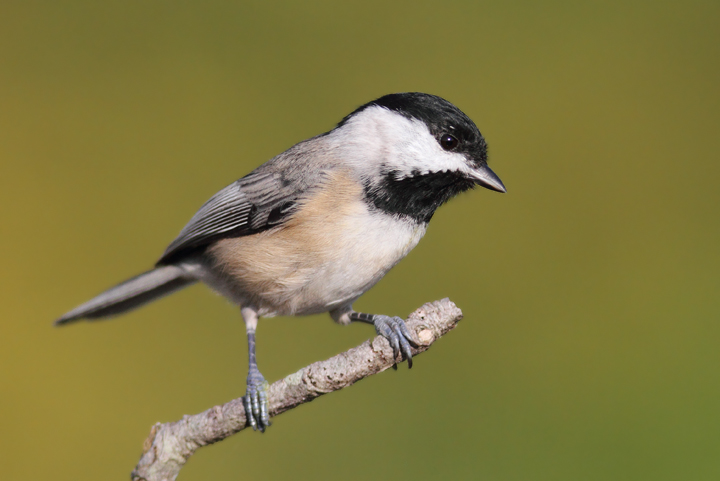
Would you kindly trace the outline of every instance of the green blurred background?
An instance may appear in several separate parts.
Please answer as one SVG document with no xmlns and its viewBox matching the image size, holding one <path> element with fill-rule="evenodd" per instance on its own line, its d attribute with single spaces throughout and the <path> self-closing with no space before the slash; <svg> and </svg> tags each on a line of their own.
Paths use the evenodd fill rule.
<svg viewBox="0 0 720 481">
<path fill-rule="evenodd" d="M 194 455 L 179 477 L 184 480 L 283 479 L 692 480 L 720 480 L 720 221 L 720 2 L 364 2 L 9 1 L 0 2 L 0 201 L 1 208 L 0 457 L 3 479 L 126 480 L 153 422 L 173 420 L 243 395 L 246 370 L 245 332 L 237 309 L 199 285 L 113 321 L 54 329 L 50 321 L 109 286 L 150 267 L 198 207 L 216 191 L 298 141 L 327 130 L 358 105 L 392 91 L 424 91 L 448 98 L 473 118 L 489 142 L 492 167 L 509 187 L 506 195 L 474 190 L 439 210 L 419 247 L 355 305 L 363 311 L 405 315 L 425 302 L 448 296 L 466 312 L 462 325 L 417 360 L 415 368 L 388 372 L 280 416 L 266 435 L 245 432 Z M 373 335 L 370 326 L 337 327 L 327 316 L 269 319 L 259 326 L 259 363 L 270 382 L 355 345 Z"/>
</svg>

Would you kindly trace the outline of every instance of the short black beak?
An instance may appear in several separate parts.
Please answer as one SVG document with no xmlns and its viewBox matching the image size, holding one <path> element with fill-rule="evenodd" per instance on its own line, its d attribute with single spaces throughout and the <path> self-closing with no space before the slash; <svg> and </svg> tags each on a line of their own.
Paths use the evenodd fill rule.
<svg viewBox="0 0 720 481">
<path fill-rule="evenodd" d="M 472 170 L 472 177 L 476 184 L 497 192 L 506 193 L 506 189 L 504 185 L 497 175 L 486 165 L 482 165 Z"/>
</svg>

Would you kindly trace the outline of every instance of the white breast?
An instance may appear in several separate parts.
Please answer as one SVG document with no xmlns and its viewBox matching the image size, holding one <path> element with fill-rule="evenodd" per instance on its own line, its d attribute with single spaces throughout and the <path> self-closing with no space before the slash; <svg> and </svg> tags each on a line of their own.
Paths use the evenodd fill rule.
<svg viewBox="0 0 720 481">
<path fill-rule="evenodd" d="M 414 248 L 425 233 L 427 226 L 377 212 L 370 212 L 364 202 L 359 202 L 354 207 L 354 215 L 344 216 L 333 239 L 321 257 L 324 261 L 321 265 L 314 268 L 315 272 L 309 275 L 301 296 L 308 312 L 300 313 L 322 312 L 350 304 L 379 281 L 384 275 Z"/>
</svg>

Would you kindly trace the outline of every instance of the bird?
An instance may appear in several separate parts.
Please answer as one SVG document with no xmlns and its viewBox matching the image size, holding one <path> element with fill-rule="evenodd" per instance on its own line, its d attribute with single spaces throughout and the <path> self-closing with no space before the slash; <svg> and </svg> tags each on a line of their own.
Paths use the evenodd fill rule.
<svg viewBox="0 0 720 481">
<path fill-rule="evenodd" d="M 197 212 L 166 249 L 154 268 L 111 288 L 60 317 L 54 324 L 63 325 L 83 319 L 94 320 L 121 314 L 200 281 L 238 306 L 246 328 L 249 361 L 244 406 L 250 427 L 263 433 L 271 425 L 268 412 L 268 383 L 261 374 L 256 359 L 256 331 L 259 317 L 308 315 L 328 312 L 334 321 L 343 325 L 358 322 L 373 324 L 378 335 L 385 337 L 393 349 L 394 359 L 406 360 L 412 368 L 411 346 L 418 347 L 401 317 L 357 312 L 352 303 L 372 287 L 419 243 L 435 211 L 450 199 L 477 186 L 503 193 L 507 190 L 497 175 L 488 167 L 487 142 L 473 121 L 452 103 L 438 96 L 417 92 L 387 94 L 355 109 L 330 130 L 295 145 L 216 193 Z"/>
</svg>

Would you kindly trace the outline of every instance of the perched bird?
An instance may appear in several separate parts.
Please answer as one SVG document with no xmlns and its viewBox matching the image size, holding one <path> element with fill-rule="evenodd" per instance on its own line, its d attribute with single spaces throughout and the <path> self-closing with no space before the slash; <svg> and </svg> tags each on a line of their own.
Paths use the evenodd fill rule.
<svg viewBox="0 0 720 481">
<path fill-rule="evenodd" d="M 269 426 L 267 384 L 256 363 L 255 336 L 258 318 L 280 315 L 303 315 L 327 312 L 340 325 L 356 321 L 373 324 L 378 334 L 388 339 L 398 360 L 401 351 L 411 368 L 411 345 L 416 345 L 402 318 L 353 311 L 352 304 L 417 245 L 436 209 L 455 195 L 479 185 L 503 193 L 506 187 L 487 165 L 487 144 L 475 124 L 453 104 L 439 97 L 422 93 L 389 94 L 359 107 L 343 119 L 334 129 L 295 145 L 222 190 L 204 204 L 165 251 L 155 268 L 113 287 L 56 320 L 59 325 L 83 319 L 94 319 L 121 314 L 200 280 L 239 306 L 248 332 L 249 368 L 244 404 L 251 427 L 263 431 Z"/>
</svg>

